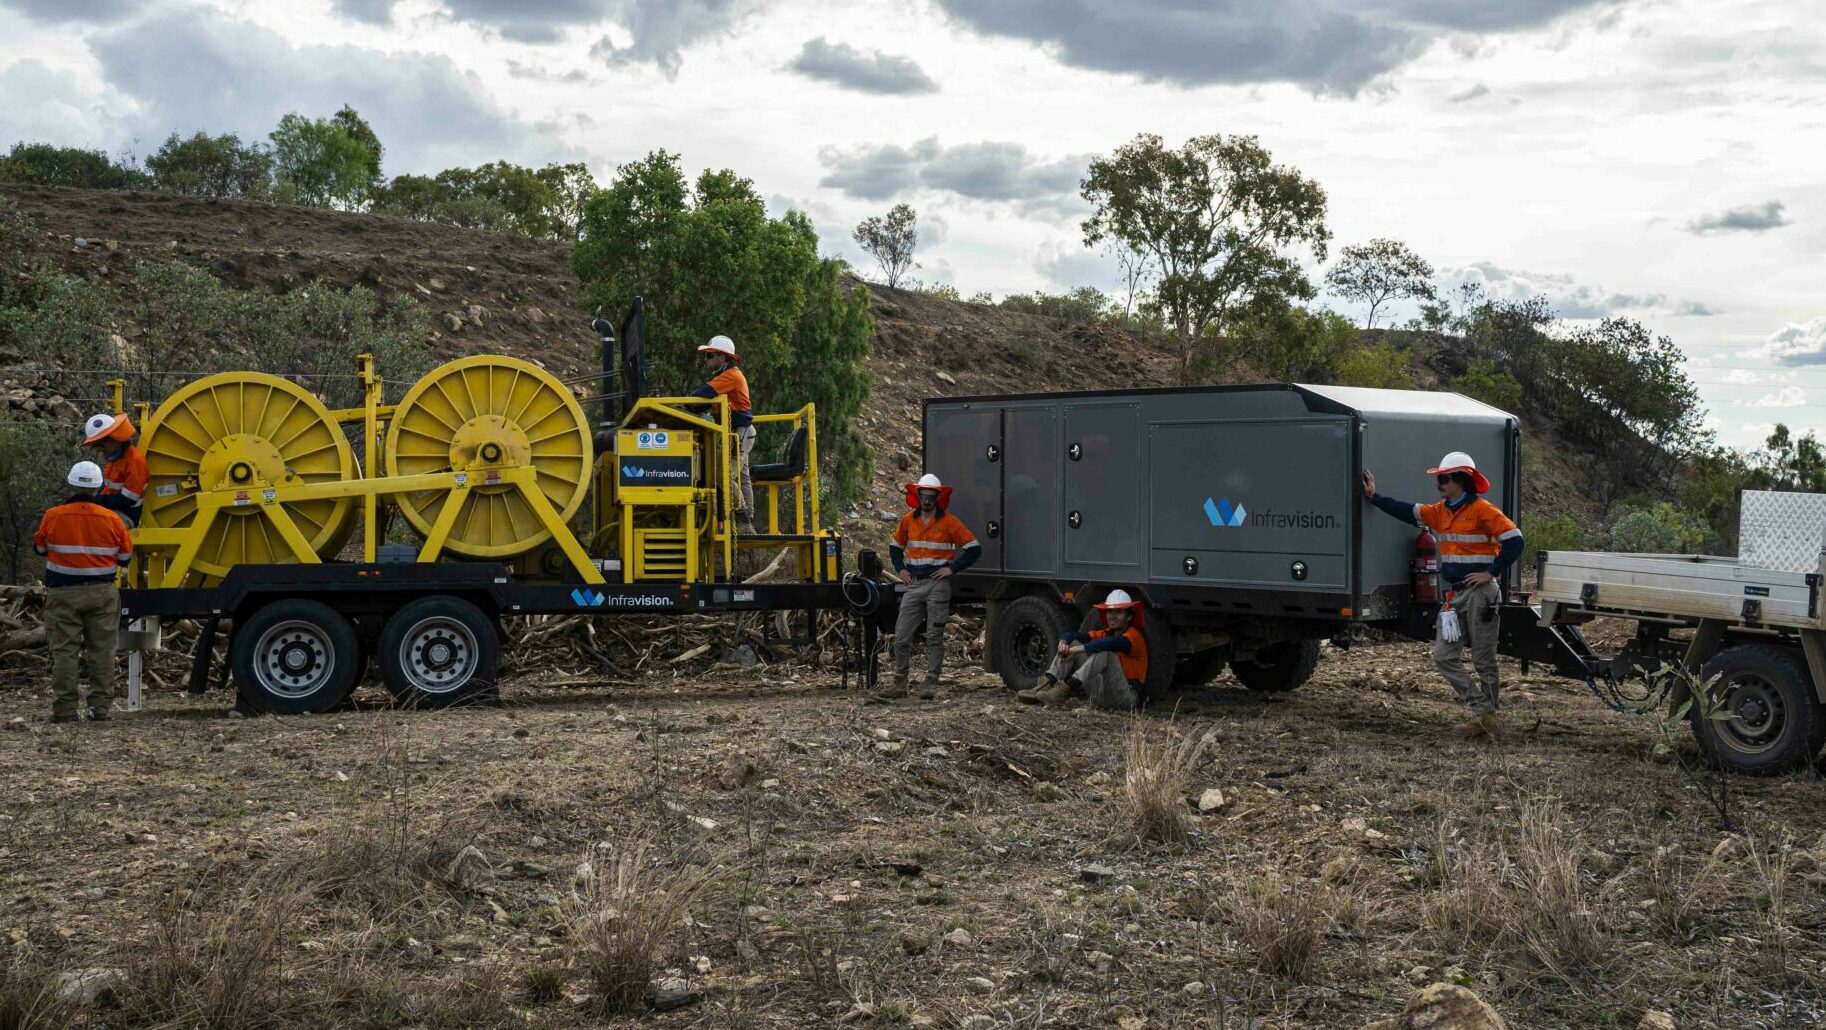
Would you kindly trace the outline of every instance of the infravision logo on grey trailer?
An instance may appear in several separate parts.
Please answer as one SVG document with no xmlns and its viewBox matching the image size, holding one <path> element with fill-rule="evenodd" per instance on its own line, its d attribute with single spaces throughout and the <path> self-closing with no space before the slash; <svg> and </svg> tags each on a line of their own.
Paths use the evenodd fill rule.
<svg viewBox="0 0 1826 1030">
<path fill-rule="evenodd" d="M 1202 506 L 1212 526 L 1220 528 L 1240 528 L 1244 526 L 1285 529 L 1336 529 L 1342 525 L 1337 515 L 1309 510 L 1279 511 L 1272 509 L 1251 514 L 1241 502 L 1233 503 L 1227 498 L 1215 500 L 1208 497 Z"/>
<path fill-rule="evenodd" d="M 1240 503 L 1233 505 L 1227 497 L 1217 502 L 1208 497 L 1204 503 L 1204 510 L 1213 526 L 1218 527 L 1236 528 L 1244 525 L 1247 517 L 1247 509 Z"/>
</svg>

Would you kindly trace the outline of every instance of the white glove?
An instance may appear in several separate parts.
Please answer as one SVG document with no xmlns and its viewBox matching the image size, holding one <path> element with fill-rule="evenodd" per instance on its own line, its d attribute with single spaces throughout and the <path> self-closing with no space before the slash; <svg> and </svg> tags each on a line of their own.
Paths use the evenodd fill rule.
<svg viewBox="0 0 1826 1030">
<path fill-rule="evenodd" d="M 1459 620 L 1455 610 L 1451 608 L 1445 608 L 1439 614 L 1439 635 L 1441 640 L 1448 643 L 1458 642 L 1462 634 Z"/>
</svg>

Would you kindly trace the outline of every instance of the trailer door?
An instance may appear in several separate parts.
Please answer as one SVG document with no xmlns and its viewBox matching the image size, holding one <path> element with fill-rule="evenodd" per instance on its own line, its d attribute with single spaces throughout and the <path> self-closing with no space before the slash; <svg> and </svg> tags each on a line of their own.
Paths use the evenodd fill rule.
<svg viewBox="0 0 1826 1030">
<path fill-rule="evenodd" d="M 1006 456 L 1003 470 L 1005 529 L 1002 537 L 1005 572 L 1053 576 L 1058 568 L 1062 525 L 1060 518 L 1060 451 L 1057 410 L 1053 405 L 1038 407 L 1010 407 L 1004 417 Z"/>
<path fill-rule="evenodd" d="M 1069 404 L 1065 407 L 1063 540 L 1066 566 L 1077 566 L 1076 573 L 1097 580 L 1134 580 L 1142 570 L 1145 528 L 1142 513 L 1143 444 L 1139 403 Z"/>
<path fill-rule="evenodd" d="M 1001 408 L 967 403 L 934 403 L 926 408 L 923 471 L 935 474 L 953 490 L 949 511 L 958 517 L 982 545 L 982 555 L 972 571 L 1000 571 L 1003 567 L 1002 472 L 1004 464 Z M 916 480 L 920 471 L 909 472 L 908 481 Z M 897 497 L 896 506 L 905 502 Z"/>
</svg>

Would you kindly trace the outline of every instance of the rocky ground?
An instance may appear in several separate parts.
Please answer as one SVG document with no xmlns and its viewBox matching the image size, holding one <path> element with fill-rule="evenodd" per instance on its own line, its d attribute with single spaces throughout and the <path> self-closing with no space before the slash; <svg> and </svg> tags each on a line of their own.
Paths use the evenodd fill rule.
<svg viewBox="0 0 1826 1030">
<path fill-rule="evenodd" d="M 0 917 L 12 959 L 0 1020 L 31 986 L 96 998 L 42 1026 L 597 1026 L 616 990 L 591 974 L 649 951 L 666 1012 L 640 1017 L 660 1026 L 799 1025 L 1353 1027 L 1393 1015 L 1430 983 L 1468 987 L 1516 1027 L 1633 1027 L 1652 1009 L 1687 1027 L 1817 1026 L 1826 1010 L 1826 792 L 1810 777 L 1731 781 L 1733 833 L 1698 788 L 1656 752 L 1664 737 L 1651 720 L 1608 713 L 1579 684 L 1509 669 L 1504 741 L 1463 743 L 1446 730 L 1458 711 L 1414 643 L 1328 650 L 1315 681 L 1288 696 L 1253 696 L 1226 679 L 1141 716 L 1023 708 L 959 649 L 941 700 L 865 707 L 835 668 L 796 664 L 741 670 L 657 656 L 648 671 L 610 680 L 521 672 L 498 709 L 404 713 L 370 703 L 333 716 L 236 719 L 220 695 L 153 694 L 142 712 L 107 724 L 51 726 L 37 658 L 14 656 L 0 707 L 0 755 L 10 788 L 0 800 Z"/>
</svg>

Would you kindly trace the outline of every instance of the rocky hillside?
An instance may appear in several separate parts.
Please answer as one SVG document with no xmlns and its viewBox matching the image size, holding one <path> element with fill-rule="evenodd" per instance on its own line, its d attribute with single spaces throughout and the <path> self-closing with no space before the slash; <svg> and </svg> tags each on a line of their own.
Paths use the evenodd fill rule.
<svg viewBox="0 0 1826 1030">
<path fill-rule="evenodd" d="M 8 184 L 0 192 L 41 228 L 26 256 L 105 283 L 136 260 L 179 260 L 207 270 L 236 289 L 274 293 L 296 290 L 315 282 L 410 295 L 428 308 L 440 356 L 493 352 L 529 357 L 567 375 L 594 366 L 596 343 L 576 305 L 578 288 L 563 245 L 372 214 L 353 214 L 251 202 Z M 1174 361 L 1165 349 L 1102 324 L 1065 324 L 1055 320 L 875 286 L 875 386 L 860 422 L 876 453 L 876 471 L 868 495 L 836 518 L 843 531 L 867 544 L 877 544 L 898 508 L 899 484 L 916 472 L 921 400 L 938 395 L 1170 385 Z M 29 369 L 37 359 L 0 348 L 0 401 L 23 413 L 73 422 L 82 416 L 77 406 L 49 392 Z M 1577 459 L 1545 437 L 1529 448 L 1531 467 L 1523 505 L 1530 510 L 1583 511 L 1582 499 L 1564 486 Z M 141 332 L 124 309 L 115 330 L 130 340 Z M 1426 365 L 1416 364 L 1416 385 L 1437 388 L 1438 379 Z M 1236 369 L 1236 382 L 1254 381 L 1245 369 Z M 766 405 L 766 384 L 755 383 L 761 405 Z"/>
</svg>

